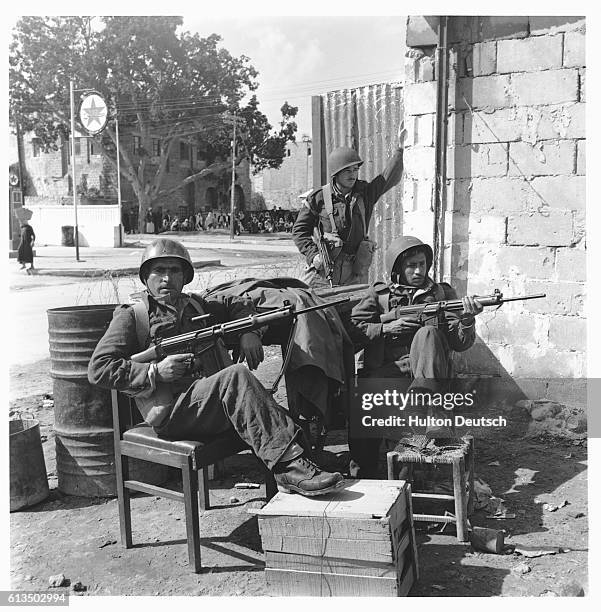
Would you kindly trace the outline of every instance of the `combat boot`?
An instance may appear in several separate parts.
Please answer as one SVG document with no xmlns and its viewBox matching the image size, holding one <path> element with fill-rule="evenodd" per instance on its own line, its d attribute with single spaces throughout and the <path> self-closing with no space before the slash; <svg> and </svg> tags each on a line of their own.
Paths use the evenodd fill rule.
<svg viewBox="0 0 601 612">
<path fill-rule="evenodd" d="M 295 492 L 305 496 L 318 496 L 329 492 L 340 486 L 343 482 L 343 478 L 341 474 L 337 472 L 332 473 L 323 470 L 303 454 L 289 461 L 281 461 L 275 466 L 273 470 L 278 490 L 286 493 Z"/>
</svg>

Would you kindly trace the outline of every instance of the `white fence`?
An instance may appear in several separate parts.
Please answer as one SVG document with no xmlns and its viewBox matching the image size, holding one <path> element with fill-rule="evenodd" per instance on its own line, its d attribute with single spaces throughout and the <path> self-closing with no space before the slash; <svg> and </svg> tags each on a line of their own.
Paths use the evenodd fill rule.
<svg viewBox="0 0 601 612">
<path fill-rule="evenodd" d="M 79 245 L 83 247 L 114 247 L 121 246 L 120 212 L 118 205 L 79 205 L 77 209 L 78 213 Z M 33 215 L 30 222 L 36 234 L 36 245 L 61 245 L 63 235 L 62 226 L 75 226 L 74 206 L 42 205 L 30 205 L 26 203 L 26 207 L 32 211 Z"/>
</svg>

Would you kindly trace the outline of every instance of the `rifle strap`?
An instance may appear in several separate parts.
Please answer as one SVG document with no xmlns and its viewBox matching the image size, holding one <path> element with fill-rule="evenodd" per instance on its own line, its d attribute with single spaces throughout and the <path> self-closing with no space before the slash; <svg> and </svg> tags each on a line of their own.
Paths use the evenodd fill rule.
<svg viewBox="0 0 601 612">
<path fill-rule="evenodd" d="M 331 233 L 332 233 L 338 236 L 338 230 L 334 218 L 333 210 L 332 187 L 331 182 L 322 187 L 322 191 L 324 200 L 324 207 L 329 218 L 331 226 Z M 354 193 L 350 205 L 351 223 L 352 225 L 352 212 L 355 205 L 358 207 L 362 223 L 362 233 L 364 238 L 366 239 L 367 229 L 365 205 L 362 197 Z"/>
<path fill-rule="evenodd" d="M 150 345 L 150 326 L 147 300 L 141 299 L 133 304 L 132 307 L 134 311 L 136 326 L 136 332 L 139 346 L 139 350 L 144 350 Z"/>
</svg>

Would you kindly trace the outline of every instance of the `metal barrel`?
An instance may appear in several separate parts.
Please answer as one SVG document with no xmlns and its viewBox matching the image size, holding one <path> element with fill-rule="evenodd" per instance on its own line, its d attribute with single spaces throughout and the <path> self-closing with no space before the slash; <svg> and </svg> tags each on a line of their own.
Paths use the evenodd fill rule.
<svg viewBox="0 0 601 612">
<path fill-rule="evenodd" d="M 55 435 L 58 487 L 65 494 L 87 497 L 116 497 L 116 487 L 111 397 L 110 391 L 91 385 L 87 378 L 87 367 L 94 349 L 110 323 L 116 304 L 56 308 L 48 310 L 49 340 L 51 363 L 50 373 L 54 383 L 54 401 Z M 167 472 L 166 468 L 145 462 L 130 461 L 132 477 L 156 484 L 165 480 Z"/>
<path fill-rule="evenodd" d="M 49 489 L 40 433 L 39 422 L 34 419 L 18 419 L 9 421 L 10 491 L 10 512 L 41 502 L 49 496 Z"/>
</svg>

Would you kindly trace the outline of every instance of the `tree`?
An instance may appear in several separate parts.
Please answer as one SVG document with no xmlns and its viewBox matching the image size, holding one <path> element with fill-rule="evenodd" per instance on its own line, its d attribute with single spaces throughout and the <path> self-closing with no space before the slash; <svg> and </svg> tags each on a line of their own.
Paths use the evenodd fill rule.
<svg viewBox="0 0 601 612">
<path fill-rule="evenodd" d="M 147 209 L 166 195 L 201 177 L 214 176 L 229 185 L 231 127 L 224 122 L 224 113 L 235 114 L 245 120 L 246 126 L 239 130 L 237 164 L 247 156 L 257 169 L 279 167 L 283 160 L 286 140 L 294 139 L 296 124 L 293 119 L 298 109 L 285 103 L 282 107 L 282 120 L 277 131 L 273 130 L 254 95 L 242 106 L 241 101 L 257 88 L 257 73 L 246 56 L 234 57 L 219 45 L 221 39 L 216 33 L 205 38 L 182 30 L 182 19 L 178 17 L 35 17 L 21 17 L 15 28 L 9 54 L 10 113 L 13 124 L 18 120 L 23 131 L 33 131 L 46 150 L 55 149 L 69 136 L 69 80 L 74 79 L 77 88 L 86 87 L 100 92 L 109 104 L 109 121 L 105 130 L 94 139 L 109 162 L 116 170 L 116 149 L 115 117 L 119 120 L 119 130 L 130 130 L 139 136 L 140 147 L 135 156 L 125 147 L 120 147 L 122 177 L 129 182 L 138 200 L 140 225 Z M 164 185 L 169 157 L 173 157 L 175 143 L 182 141 L 196 148 L 206 167 L 168 189 Z M 153 139 L 160 139 L 160 150 L 153 149 Z"/>
</svg>

